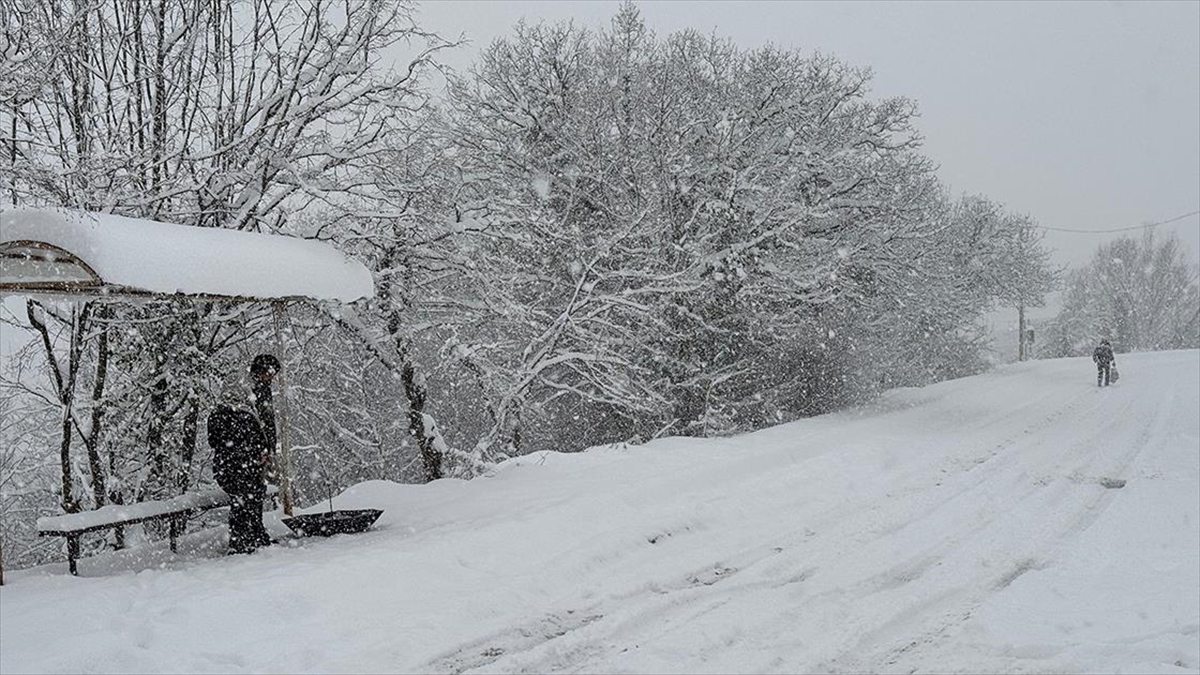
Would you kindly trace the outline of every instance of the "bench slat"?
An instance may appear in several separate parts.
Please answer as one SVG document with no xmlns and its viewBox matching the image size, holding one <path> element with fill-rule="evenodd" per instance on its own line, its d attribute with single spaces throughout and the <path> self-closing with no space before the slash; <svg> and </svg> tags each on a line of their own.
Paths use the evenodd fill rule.
<svg viewBox="0 0 1200 675">
<path fill-rule="evenodd" d="M 38 518 L 36 524 L 39 535 L 62 535 L 95 531 L 128 524 L 133 524 L 152 519 L 185 514 L 194 511 L 226 506 L 230 503 L 230 499 L 224 491 L 218 488 L 209 490 L 189 493 L 165 500 L 140 502 L 128 505 L 113 504 L 95 510 L 72 514 Z M 267 485 L 266 496 L 271 497 L 278 493 L 277 486 Z"/>
<path fill-rule="evenodd" d="M 95 531 L 122 525 L 138 523 L 153 519 L 167 517 L 193 511 L 227 505 L 230 500 L 224 490 L 215 489 L 206 491 L 186 494 L 166 500 L 142 502 L 128 505 L 110 505 L 91 511 L 37 519 L 37 528 L 40 535 L 63 535 Z"/>
<path fill-rule="evenodd" d="M 174 517 L 189 513 L 195 509 L 186 509 L 179 511 L 169 512 L 122 520 L 118 522 L 107 522 L 80 528 L 59 530 L 38 529 L 39 536 L 65 536 L 82 534 L 120 527 L 127 525 L 136 524 L 152 520 Z"/>
</svg>

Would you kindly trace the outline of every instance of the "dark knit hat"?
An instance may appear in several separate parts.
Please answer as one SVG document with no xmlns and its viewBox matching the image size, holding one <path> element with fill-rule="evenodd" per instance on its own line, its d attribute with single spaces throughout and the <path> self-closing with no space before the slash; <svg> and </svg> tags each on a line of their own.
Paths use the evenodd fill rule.
<svg viewBox="0 0 1200 675">
<path fill-rule="evenodd" d="M 274 374 L 281 370 L 281 365 L 278 359 L 274 356 L 270 354 L 260 354 L 253 359 L 250 368 L 250 372 L 256 375 L 264 373 Z"/>
</svg>

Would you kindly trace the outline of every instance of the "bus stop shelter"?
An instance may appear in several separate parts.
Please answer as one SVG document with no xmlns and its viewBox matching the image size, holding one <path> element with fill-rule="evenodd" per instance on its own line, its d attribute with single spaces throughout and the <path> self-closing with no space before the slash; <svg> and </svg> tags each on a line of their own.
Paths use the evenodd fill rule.
<svg viewBox="0 0 1200 675">
<path fill-rule="evenodd" d="M 126 301 L 160 298 L 180 298 L 195 301 L 260 302 L 272 305 L 275 321 L 275 347 L 281 362 L 284 356 L 281 325 L 282 308 L 286 302 L 302 300 L 350 303 L 374 295 L 372 276 L 366 267 L 328 244 L 296 237 L 181 225 L 71 209 L 0 207 L 0 297 L 15 295 L 50 296 L 65 299 Z M 288 516 L 292 507 L 287 388 L 281 372 L 279 382 L 280 499 Z"/>
</svg>

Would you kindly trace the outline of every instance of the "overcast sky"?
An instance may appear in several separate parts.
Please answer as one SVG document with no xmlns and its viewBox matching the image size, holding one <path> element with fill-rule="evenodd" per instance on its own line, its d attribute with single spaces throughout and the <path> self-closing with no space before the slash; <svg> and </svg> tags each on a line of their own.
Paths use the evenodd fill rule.
<svg viewBox="0 0 1200 675">
<path fill-rule="evenodd" d="M 926 154 L 940 165 L 939 175 L 953 193 L 981 193 L 1050 227 L 1096 231 L 1165 220 L 1200 208 L 1200 2 L 708 2 L 641 1 L 637 4 L 648 26 L 661 35 L 689 27 L 727 37 L 748 48 L 770 43 L 808 53 L 821 51 L 875 71 L 874 94 L 880 97 L 903 95 L 918 102 Z M 448 65 L 465 70 L 479 49 L 508 32 L 518 20 L 574 21 L 588 27 L 606 27 L 619 8 L 619 1 L 441 1 L 421 4 L 422 26 L 450 38 L 462 34 L 473 43 L 442 59 Z M 1047 232 L 1046 241 L 1062 264 L 1085 264 L 1098 244 L 1118 235 Z M 1185 240 L 1195 262 L 1200 259 L 1200 216 L 1194 215 L 1165 226 Z"/>
</svg>

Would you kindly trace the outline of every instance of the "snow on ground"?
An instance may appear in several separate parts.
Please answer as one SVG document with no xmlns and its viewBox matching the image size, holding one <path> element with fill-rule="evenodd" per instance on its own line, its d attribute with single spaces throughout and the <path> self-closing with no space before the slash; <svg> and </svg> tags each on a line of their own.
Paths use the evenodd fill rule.
<svg viewBox="0 0 1200 675">
<path fill-rule="evenodd" d="M 491 477 L 418 486 L 366 482 L 335 498 L 334 507 L 387 509 L 368 533 L 294 541 L 247 557 L 224 557 L 221 529 L 194 534 L 176 556 L 160 546 L 81 560 L 82 578 L 70 578 L 59 565 L 11 573 L 0 593 L 0 672 L 965 672 L 1200 672 L 1200 351 L 1120 355 L 1121 383 L 1099 391 L 1088 359 L 1017 363 L 980 376 L 892 393 L 872 406 L 725 439 L 665 439 L 642 446 L 598 448 L 575 454 L 544 453 L 505 463 Z"/>
</svg>

